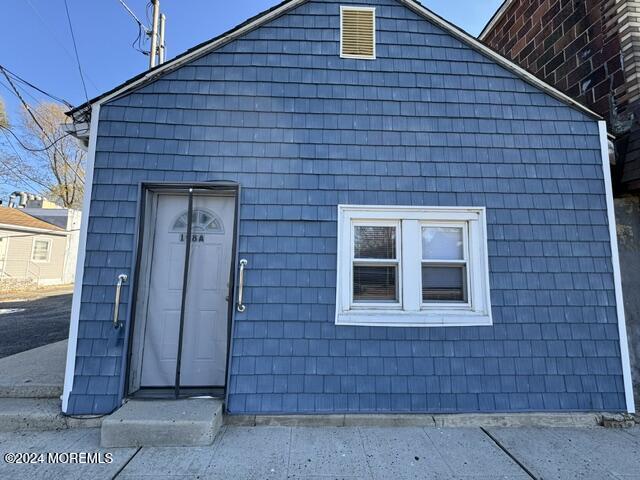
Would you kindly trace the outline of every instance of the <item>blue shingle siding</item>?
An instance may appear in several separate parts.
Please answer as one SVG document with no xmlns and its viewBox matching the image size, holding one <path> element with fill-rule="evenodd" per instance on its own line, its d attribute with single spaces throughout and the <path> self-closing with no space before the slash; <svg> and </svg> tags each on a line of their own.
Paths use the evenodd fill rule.
<svg viewBox="0 0 640 480">
<path fill-rule="evenodd" d="M 563 410 L 624 410 L 624 402 L 611 257 L 597 123 L 524 82 L 393 0 L 374 0 L 367 3 L 377 7 L 377 60 L 370 61 L 339 58 L 339 5 L 362 2 L 313 0 L 238 39 L 101 108 L 89 225 L 74 386 L 69 411 L 75 413 L 107 413 L 119 405 L 119 379 L 123 373 L 123 331 L 111 328 L 113 282 L 119 272 L 132 273 L 138 182 L 233 180 L 242 184 L 239 255 L 248 260 L 245 295 L 247 312 L 235 315 L 228 403 L 230 413 L 431 412 Z M 401 328 L 335 326 L 336 219 L 338 204 L 486 206 L 493 327 Z"/>
</svg>

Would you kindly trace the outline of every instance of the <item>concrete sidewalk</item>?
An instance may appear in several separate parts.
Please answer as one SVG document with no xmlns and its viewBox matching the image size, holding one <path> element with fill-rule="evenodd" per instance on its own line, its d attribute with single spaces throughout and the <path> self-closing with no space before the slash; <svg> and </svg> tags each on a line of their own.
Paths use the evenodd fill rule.
<svg viewBox="0 0 640 480">
<path fill-rule="evenodd" d="M 0 397 L 29 398 L 58 398 L 62 394 L 63 388 L 67 346 L 67 339 L 59 342 L 53 343 L 5 357 L 0 359 Z"/>
<path fill-rule="evenodd" d="M 640 479 L 640 426 L 629 429 L 579 428 L 462 428 L 406 427 L 394 428 L 372 427 L 257 427 L 225 426 L 211 447 L 175 447 L 151 448 L 101 449 L 99 445 L 100 432 L 96 429 L 78 429 L 50 432 L 0 433 L 0 454 L 23 452 L 110 452 L 114 461 L 107 465 L 6 464 L 0 459 L 0 478 L 95 479 L 161 479 L 166 478 L 237 479 L 333 478 L 386 479 L 531 479 Z"/>
</svg>

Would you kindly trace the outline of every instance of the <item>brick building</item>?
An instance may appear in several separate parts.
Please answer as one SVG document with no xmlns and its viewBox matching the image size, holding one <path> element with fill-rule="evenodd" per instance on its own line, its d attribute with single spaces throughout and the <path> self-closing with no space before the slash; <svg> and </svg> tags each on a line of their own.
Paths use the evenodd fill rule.
<svg viewBox="0 0 640 480">
<path fill-rule="evenodd" d="M 640 1 L 632 0 L 505 0 L 479 36 L 484 43 L 551 85 L 600 114 L 607 120 L 610 142 L 613 187 L 614 191 L 623 283 L 636 396 L 640 393 L 640 301 L 636 294 L 640 286 L 640 220 L 639 198 L 640 192 L 640 42 Z"/>
</svg>

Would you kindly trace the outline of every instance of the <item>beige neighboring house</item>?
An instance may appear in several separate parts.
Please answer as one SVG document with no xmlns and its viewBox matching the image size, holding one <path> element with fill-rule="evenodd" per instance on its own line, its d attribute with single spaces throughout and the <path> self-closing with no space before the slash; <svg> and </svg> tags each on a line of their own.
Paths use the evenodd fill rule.
<svg viewBox="0 0 640 480">
<path fill-rule="evenodd" d="M 30 284 L 40 286 L 72 283 L 75 266 L 75 251 L 73 247 L 73 234 L 66 229 L 35 217 L 17 208 L 0 207 L 0 290 L 15 286 L 23 286 Z"/>
</svg>

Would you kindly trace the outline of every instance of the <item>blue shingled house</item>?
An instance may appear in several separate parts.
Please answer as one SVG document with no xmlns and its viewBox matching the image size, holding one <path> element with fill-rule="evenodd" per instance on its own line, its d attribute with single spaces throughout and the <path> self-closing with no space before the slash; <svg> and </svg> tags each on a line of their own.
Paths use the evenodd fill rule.
<svg viewBox="0 0 640 480">
<path fill-rule="evenodd" d="M 78 135 L 88 139 L 87 185 L 62 410 L 75 414 L 104 414 L 118 408 L 126 398 L 221 395 L 228 414 L 283 413 L 634 411 L 612 204 L 606 128 L 595 114 L 503 58 L 413 0 L 290 0 L 70 111 Z"/>
</svg>

